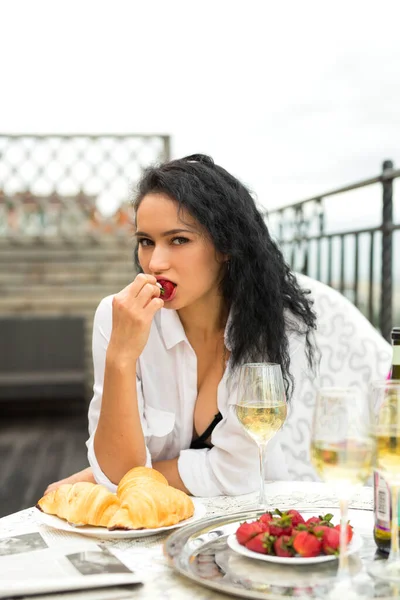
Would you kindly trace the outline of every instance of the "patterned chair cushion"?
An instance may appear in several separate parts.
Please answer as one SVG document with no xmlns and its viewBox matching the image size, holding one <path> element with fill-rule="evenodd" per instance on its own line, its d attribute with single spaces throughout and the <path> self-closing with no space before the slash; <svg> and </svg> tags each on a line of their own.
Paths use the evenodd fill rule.
<svg viewBox="0 0 400 600">
<path fill-rule="evenodd" d="M 316 342 L 321 354 L 318 377 L 313 376 L 307 368 L 305 362 L 297 361 L 292 372 L 295 378 L 296 384 L 287 421 L 279 435 L 286 457 L 290 478 L 294 480 L 319 480 L 310 462 L 309 454 L 311 425 L 317 388 L 321 386 L 347 386 L 354 385 L 361 388 L 367 397 L 368 384 L 372 380 L 386 377 L 390 368 L 392 353 L 390 344 L 385 341 L 379 333 L 353 304 L 338 292 L 326 285 L 303 275 L 298 275 L 298 280 L 303 289 L 310 289 L 318 319 Z"/>
</svg>

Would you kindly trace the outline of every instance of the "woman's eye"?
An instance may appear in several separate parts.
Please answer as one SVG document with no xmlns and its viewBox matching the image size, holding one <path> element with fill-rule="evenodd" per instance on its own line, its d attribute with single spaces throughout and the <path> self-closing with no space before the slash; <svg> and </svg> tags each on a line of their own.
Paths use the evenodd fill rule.
<svg viewBox="0 0 400 600">
<path fill-rule="evenodd" d="M 138 240 L 138 244 L 144 247 L 152 245 L 153 243 L 152 241 L 146 238 L 141 238 Z"/>
<path fill-rule="evenodd" d="M 182 237 L 176 237 L 171 240 L 171 242 L 175 245 L 179 245 L 184 244 L 190 241 L 188 238 Z"/>
</svg>

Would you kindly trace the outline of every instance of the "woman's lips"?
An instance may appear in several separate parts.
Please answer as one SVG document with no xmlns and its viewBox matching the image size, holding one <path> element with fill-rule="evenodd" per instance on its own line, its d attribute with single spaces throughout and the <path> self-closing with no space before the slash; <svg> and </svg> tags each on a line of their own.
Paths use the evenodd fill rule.
<svg viewBox="0 0 400 600">
<path fill-rule="evenodd" d="M 162 279 L 157 279 L 158 283 L 162 286 L 161 293 L 160 297 L 165 301 L 171 301 L 175 295 L 176 293 L 176 284 L 168 280 Z"/>
</svg>

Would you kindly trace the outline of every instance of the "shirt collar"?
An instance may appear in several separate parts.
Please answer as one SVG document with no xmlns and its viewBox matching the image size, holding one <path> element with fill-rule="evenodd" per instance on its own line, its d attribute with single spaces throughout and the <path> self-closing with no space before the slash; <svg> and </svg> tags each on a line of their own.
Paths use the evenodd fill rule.
<svg viewBox="0 0 400 600">
<path fill-rule="evenodd" d="M 168 350 L 183 341 L 188 342 L 182 323 L 177 312 L 174 310 L 162 308 L 160 311 L 160 326 L 161 332 L 165 345 Z M 228 334 L 229 329 L 233 317 L 231 309 L 227 321 L 224 334 L 224 342 L 227 349 L 231 352 L 232 350 Z"/>
<path fill-rule="evenodd" d="M 168 350 L 183 341 L 188 341 L 182 324 L 179 317 L 178 313 L 174 310 L 162 308 L 160 311 L 160 326 L 161 332 L 165 345 Z"/>
</svg>

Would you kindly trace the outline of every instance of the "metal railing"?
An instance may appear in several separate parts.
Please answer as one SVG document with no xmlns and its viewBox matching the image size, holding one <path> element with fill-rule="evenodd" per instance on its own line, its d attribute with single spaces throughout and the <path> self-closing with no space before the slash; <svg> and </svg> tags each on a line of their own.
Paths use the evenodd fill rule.
<svg viewBox="0 0 400 600">
<path fill-rule="evenodd" d="M 393 233 L 400 228 L 400 223 L 393 223 L 393 181 L 400 176 L 400 169 L 395 170 L 392 161 L 388 160 L 383 163 L 382 174 L 353 184 L 348 185 L 266 213 L 271 228 L 286 258 L 293 269 L 316 278 L 339 290 L 343 294 L 350 295 L 353 302 L 357 307 L 361 308 L 371 322 L 379 328 L 383 336 L 389 340 L 391 328 L 393 324 Z M 379 183 L 382 187 L 382 200 L 381 221 L 378 226 L 342 231 L 326 232 L 326 211 L 325 200 L 329 197 L 334 196 Z M 366 301 L 364 306 L 360 307 L 360 267 L 367 257 L 367 280 Z M 376 265 L 378 235 L 380 239 L 380 272 L 378 287 L 374 283 L 374 274 Z M 353 239 L 354 257 L 346 253 L 346 241 Z M 374 311 L 376 287 L 379 288 L 379 311 Z M 339 278 L 334 279 L 333 273 L 334 262 L 338 260 Z M 346 266 L 352 262 L 352 276 L 346 278 L 345 274 Z M 312 250 L 314 254 L 314 270 L 310 264 L 310 258 Z M 360 250 L 363 239 L 363 251 Z"/>
<path fill-rule="evenodd" d="M 23 243 L 61 241 L 80 242 L 84 239 L 100 243 L 107 241 L 107 233 L 126 235 L 131 226 L 129 203 L 132 188 L 139 178 L 144 168 L 153 163 L 168 160 L 170 156 L 170 137 L 165 135 L 146 135 L 92 134 L 8 135 L 0 134 L 0 239 L 12 243 Z"/>
</svg>

